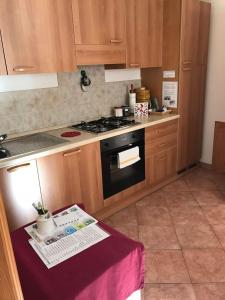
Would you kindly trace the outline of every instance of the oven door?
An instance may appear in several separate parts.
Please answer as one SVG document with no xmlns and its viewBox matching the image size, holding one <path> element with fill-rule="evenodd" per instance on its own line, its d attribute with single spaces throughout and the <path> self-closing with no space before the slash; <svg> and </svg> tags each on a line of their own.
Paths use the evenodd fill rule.
<svg viewBox="0 0 225 300">
<path fill-rule="evenodd" d="M 123 190 L 144 180 L 145 178 L 145 163 L 144 146 L 144 142 L 136 142 L 138 143 L 133 143 L 125 146 L 104 152 L 101 155 L 102 163 L 102 167 L 103 187 L 104 199 L 105 199 Z M 141 159 L 137 162 L 133 164 L 122 169 L 118 168 L 118 153 L 132 148 L 137 146 L 139 147 L 139 154 Z"/>
</svg>

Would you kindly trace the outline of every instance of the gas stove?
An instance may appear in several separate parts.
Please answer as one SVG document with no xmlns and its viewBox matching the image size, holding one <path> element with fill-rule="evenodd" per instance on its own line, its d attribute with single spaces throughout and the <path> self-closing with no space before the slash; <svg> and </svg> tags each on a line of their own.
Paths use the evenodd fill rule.
<svg viewBox="0 0 225 300">
<path fill-rule="evenodd" d="M 106 118 L 103 118 L 96 120 L 88 122 L 82 122 L 78 124 L 71 126 L 74 128 L 85 131 L 96 133 L 100 133 L 109 131 L 115 129 L 121 128 L 128 127 L 138 124 L 134 119 L 132 120 L 128 119 L 124 117 L 110 117 Z"/>
</svg>

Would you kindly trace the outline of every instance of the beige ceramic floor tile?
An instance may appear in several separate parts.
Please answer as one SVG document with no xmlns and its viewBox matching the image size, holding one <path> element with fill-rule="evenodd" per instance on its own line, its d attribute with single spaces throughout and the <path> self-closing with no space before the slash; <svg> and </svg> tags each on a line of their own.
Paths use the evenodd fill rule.
<svg viewBox="0 0 225 300">
<path fill-rule="evenodd" d="M 168 209 L 164 207 L 154 207 L 146 206 L 148 207 L 137 206 L 137 212 L 138 224 L 141 225 L 161 226 L 170 226 L 172 225 L 171 218 L 169 214 Z"/>
<path fill-rule="evenodd" d="M 218 225 L 225 224 L 225 205 L 218 205 L 216 206 L 202 206 L 203 213 L 204 213 L 208 221 L 211 225 Z"/>
<path fill-rule="evenodd" d="M 224 300 L 225 298 L 225 284 L 223 283 L 213 283 L 209 284 L 193 284 L 193 286 L 196 296 L 197 299 L 195 300 Z"/>
<path fill-rule="evenodd" d="M 197 202 L 194 198 L 191 192 L 173 191 L 168 191 L 165 196 L 167 203 L 168 207 L 175 207 L 180 206 L 184 207 L 189 206 L 187 207 L 197 206 L 197 207 L 199 206 Z"/>
<path fill-rule="evenodd" d="M 148 283 L 189 283 L 190 279 L 185 264 L 181 250 L 146 250 L 146 256 L 145 260 L 146 266 L 145 282 Z"/>
<path fill-rule="evenodd" d="M 220 249 L 184 249 L 183 252 L 186 263 L 188 268 L 192 283 L 225 282 L 225 254 L 224 250 Z"/>
<path fill-rule="evenodd" d="M 180 242 L 182 248 L 221 248 L 221 246 L 215 234 L 209 225 L 198 225 L 192 226 L 188 225 L 176 224 L 175 226 L 179 242 Z"/>
<path fill-rule="evenodd" d="M 225 225 L 223 224 L 219 224 L 221 225 L 216 225 L 212 226 L 213 229 L 223 248 L 225 248 Z"/>
<path fill-rule="evenodd" d="M 159 191 L 157 191 L 145 197 L 136 203 L 136 206 L 150 206 L 163 207 L 167 207 L 167 205 L 165 197 L 166 195 L 164 194 L 166 193 L 161 190 Z"/>
<path fill-rule="evenodd" d="M 208 224 L 207 220 L 202 211 L 199 207 L 189 207 L 176 206 L 168 208 L 171 216 L 172 216 L 172 221 L 173 219 L 174 224 L 183 224 L 189 226 L 195 225 Z"/>
<path fill-rule="evenodd" d="M 137 221 L 136 206 L 134 205 L 132 205 L 128 207 L 111 216 L 105 220 L 106 223 L 112 226 L 127 225 L 137 225 Z"/>
<path fill-rule="evenodd" d="M 144 244 L 146 250 L 147 249 L 180 249 L 180 247 L 179 243 L 177 239 L 176 233 L 173 227 L 171 226 L 155 226 L 139 225 L 139 237 L 140 241 Z"/>
<path fill-rule="evenodd" d="M 132 239 L 137 241 L 139 240 L 138 235 L 138 226 L 136 225 L 121 225 L 119 226 L 114 226 L 114 229 L 120 232 L 126 236 Z"/>
<path fill-rule="evenodd" d="M 225 206 L 225 196 L 221 193 L 223 192 L 217 191 L 209 191 L 201 190 L 199 191 L 195 191 L 194 190 L 193 195 L 199 204 L 200 206 L 209 205 L 209 206 L 213 205 L 217 205 L 224 204 Z"/>
<path fill-rule="evenodd" d="M 192 286 L 191 284 L 146 284 L 144 290 L 144 299 L 147 300 L 197 300 Z"/>
<path fill-rule="evenodd" d="M 183 179 L 179 179 L 167 185 L 162 189 L 165 191 L 189 191 L 190 189 L 185 180 Z"/>
</svg>

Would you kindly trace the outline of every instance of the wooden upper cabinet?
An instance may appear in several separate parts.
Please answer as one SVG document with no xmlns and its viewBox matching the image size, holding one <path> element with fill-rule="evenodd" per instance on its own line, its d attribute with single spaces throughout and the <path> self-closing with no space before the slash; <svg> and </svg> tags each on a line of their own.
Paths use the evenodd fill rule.
<svg viewBox="0 0 225 300">
<path fill-rule="evenodd" d="M 200 4 L 200 0 L 182 0 L 181 15 L 181 30 L 180 53 L 180 64 L 184 71 L 191 68 L 193 63 L 197 60 L 198 40 L 199 26 Z"/>
<path fill-rule="evenodd" d="M 5 75 L 7 74 L 7 70 L 6 67 L 4 54 L 2 42 L 1 37 L 1 31 L 0 33 L 0 75 Z"/>
<path fill-rule="evenodd" d="M 74 37 L 72 11 L 72 0 L 0 0 L 0 25 L 5 56 L 8 72 L 8 74 L 55 72 L 71 71 L 76 70 L 74 50 Z"/>
<path fill-rule="evenodd" d="M 162 66 L 162 48 L 163 26 L 163 0 L 126 0 L 127 22 L 127 67 L 140 67 L 144 68 L 153 67 L 158 67 Z"/>
<path fill-rule="evenodd" d="M 73 0 L 73 8 L 74 26 L 76 50 L 77 62 L 78 65 L 85 64 L 125 64 L 126 60 L 126 44 L 125 27 L 126 23 L 125 8 L 125 0 Z"/>
</svg>

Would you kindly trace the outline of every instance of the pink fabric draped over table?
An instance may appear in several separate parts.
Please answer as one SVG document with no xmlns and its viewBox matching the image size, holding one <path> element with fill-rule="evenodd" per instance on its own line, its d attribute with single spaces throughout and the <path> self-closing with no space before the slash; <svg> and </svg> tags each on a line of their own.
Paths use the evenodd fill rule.
<svg viewBox="0 0 225 300">
<path fill-rule="evenodd" d="M 143 288 L 144 280 L 144 248 L 142 244 L 134 241 L 126 237 L 103 223 L 99 222 L 100 226 L 111 234 L 111 236 L 97 244 L 65 261 L 51 269 L 47 268 L 34 251 L 28 242 L 29 236 L 22 227 L 12 233 L 12 241 L 23 292 L 25 300 L 120 300 L 124 300 L 136 290 Z"/>
</svg>

